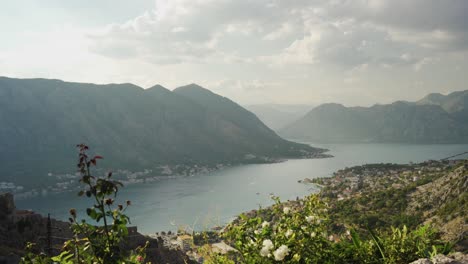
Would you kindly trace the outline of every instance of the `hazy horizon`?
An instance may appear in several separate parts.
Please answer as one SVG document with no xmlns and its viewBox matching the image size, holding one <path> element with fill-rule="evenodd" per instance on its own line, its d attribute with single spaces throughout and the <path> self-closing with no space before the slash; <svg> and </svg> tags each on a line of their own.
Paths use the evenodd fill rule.
<svg viewBox="0 0 468 264">
<path fill-rule="evenodd" d="M 390 103 L 397 100 L 416 101 L 430 93 L 448 93 L 467 89 L 465 73 L 468 69 L 468 21 L 465 17 L 468 9 L 468 2 L 461 0 L 437 1 L 370 0 L 350 1 L 290 1 L 286 2 L 270 0 L 248 1 L 181 0 L 171 1 L 158 0 L 116 1 L 81 1 L 35 0 L 5 2 L 0 12 L 0 29 L 3 33 L 3 40 L 0 44 L 0 75 L 15 78 L 47 78 L 67 81 L 103 84 L 108 83 L 132 83 L 145 88 L 158 84 L 171 89 L 191 83 L 196 83 L 242 105 L 265 104 L 318 104 L 334 102 L 350 106 L 366 106 Z"/>
</svg>

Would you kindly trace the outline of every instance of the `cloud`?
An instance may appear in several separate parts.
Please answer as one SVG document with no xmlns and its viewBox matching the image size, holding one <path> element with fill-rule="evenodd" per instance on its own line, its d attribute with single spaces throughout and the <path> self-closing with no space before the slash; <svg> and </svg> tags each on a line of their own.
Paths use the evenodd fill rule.
<svg viewBox="0 0 468 264">
<path fill-rule="evenodd" d="M 152 8 L 134 17 L 136 11 L 122 14 L 117 17 L 108 16 L 103 24 L 71 25 L 54 31 L 52 26 L 34 29 L 35 34 L 19 38 L 13 35 L 1 44 L 0 70 L 4 75 L 29 77 L 38 76 L 90 82 L 133 82 L 145 87 L 158 83 L 173 88 L 193 81 L 240 102 L 301 102 L 326 100 L 331 101 L 340 96 L 349 101 L 371 100 L 360 97 L 364 90 L 372 90 L 376 99 L 380 94 L 397 99 L 403 89 L 413 89 L 410 95 L 417 97 L 424 92 L 449 87 L 466 88 L 464 72 L 468 66 L 468 19 L 464 18 L 468 11 L 468 1 L 462 0 L 264 0 L 155 0 Z M 425 84 L 420 86 L 408 85 L 420 82 Z M 392 94 L 385 89 L 394 91 L 399 94 Z"/>
<path fill-rule="evenodd" d="M 264 36 L 264 39 L 267 40 L 275 40 L 286 37 L 294 31 L 294 26 L 293 24 L 289 22 L 284 22 L 278 29 L 271 32 Z"/>
<path fill-rule="evenodd" d="M 261 19 L 262 15 L 266 18 L 270 19 L 265 12 L 257 14 L 264 1 L 259 1 L 259 4 L 241 1 L 181 0 L 156 1 L 155 9 L 140 16 L 121 24 L 110 25 L 99 33 L 90 35 L 95 43 L 91 51 L 104 55 L 117 58 L 135 56 L 157 64 L 166 64 L 186 62 L 202 62 L 207 58 L 217 53 L 227 53 L 218 43 L 220 38 L 226 39 L 232 36 L 242 37 L 253 34 L 257 34 L 263 30 Z"/>
<path fill-rule="evenodd" d="M 283 87 L 281 83 L 276 81 L 269 81 L 257 79 L 244 80 L 232 79 L 221 79 L 223 80 L 209 81 L 201 81 L 200 84 L 207 87 L 213 91 L 229 98 L 237 102 L 241 102 L 245 104 L 252 103 L 257 103 L 261 101 L 265 103 L 271 101 L 275 96 L 271 94 L 272 91 L 279 90 L 281 91 Z"/>
<path fill-rule="evenodd" d="M 154 9 L 124 23 L 110 25 L 99 33 L 95 33 L 90 36 L 94 43 L 91 47 L 91 51 L 106 56 L 119 59 L 137 58 L 153 64 L 204 63 L 253 63 L 276 65 L 305 64 L 318 64 L 322 63 L 338 65 L 348 69 L 364 64 L 384 65 L 388 66 L 401 65 L 421 65 L 436 53 L 468 51 L 468 20 L 464 18 L 468 10 L 468 2 L 464 0 L 449 0 L 445 1 L 433 0 L 335 0 L 289 1 L 259 0 L 255 1 L 231 0 L 157 0 Z M 401 54 L 411 54 L 412 60 L 402 58 Z"/>
</svg>

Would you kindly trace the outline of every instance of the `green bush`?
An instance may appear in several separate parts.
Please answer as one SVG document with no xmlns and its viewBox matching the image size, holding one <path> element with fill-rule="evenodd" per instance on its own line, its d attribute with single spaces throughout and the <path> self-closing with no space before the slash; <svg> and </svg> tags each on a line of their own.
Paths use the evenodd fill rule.
<svg viewBox="0 0 468 264">
<path fill-rule="evenodd" d="M 252 217 L 241 215 L 237 221 L 227 226 L 224 237 L 238 252 L 235 258 L 230 258 L 205 251 L 209 263 L 233 263 L 234 259 L 239 263 L 258 263 L 262 264 L 275 263 L 383 263 L 389 264 L 400 263 L 408 263 L 422 257 L 429 257 L 437 253 L 448 253 L 450 246 L 438 240 L 436 231 L 427 225 L 410 230 L 405 226 L 389 230 L 381 229 L 374 231 L 370 229 L 364 232 L 359 229 L 350 228 L 338 234 L 330 232 L 332 226 L 337 224 L 330 221 L 327 204 L 316 195 L 312 195 L 297 203 L 283 204 L 275 197 L 275 204 L 270 208 L 258 211 L 256 216 Z M 342 226 L 346 223 L 337 223 Z M 376 217 L 374 221 L 380 221 Z"/>
<path fill-rule="evenodd" d="M 328 237 L 327 230 L 327 225 L 329 222 L 326 204 L 319 199 L 317 195 L 313 195 L 303 200 L 302 206 L 287 206 L 280 203 L 279 199 L 275 198 L 276 203 L 269 209 L 272 216 L 271 218 L 264 218 L 258 217 L 250 218 L 241 214 L 239 223 L 228 226 L 225 238 L 240 252 L 242 263 L 274 263 L 278 261 L 285 263 L 333 263 L 328 261 L 333 259 L 332 243 L 330 240 L 334 237 Z"/>
</svg>

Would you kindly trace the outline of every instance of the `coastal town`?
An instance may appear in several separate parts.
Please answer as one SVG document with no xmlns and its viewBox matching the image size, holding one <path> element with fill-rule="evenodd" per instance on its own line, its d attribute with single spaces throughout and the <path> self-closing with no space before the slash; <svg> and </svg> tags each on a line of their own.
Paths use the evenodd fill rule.
<svg viewBox="0 0 468 264">
<path fill-rule="evenodd" d="M 415 164 L 370 164 L 342 169 L 335 172 L 329 177 L 309 179 L 307 178 L 301 181 L 303 184 L 315 184 L 321 187 L 321 196 L 337 198 L 338 201 L 350 199 L 361 195 L 365 192 L 369 192 L 386 189 L 390 187 L 397 189 L 403 188 L 411 184 L 421 185 L 443 174 L 446 170 L 451 168 L 464 161 L 454 160 L 432 160 L 421 163 Z"/>
<path fill-rule="evenodd" d="M 155 182 L 180 177 L 188 177 L 202 174 L 206 174 L 225 169 L 233 165 L 231 164 L 215 164 L 211 166 L 207 165 L 185 165 L 179 164 L 177 165 L 163 165 L 159 166 L 154 169 L 146 169 L 142 171 L 133 171 L 125 169 L 120 169 L 113 171 L 113 177 L 126 186 L 134 184 Z M 36 187 L 28 188 L 22 185 L 17 184 L 13 182 L 0 182 L 0 193 L 4 193 L 8 192 L 14 194 L 18 199 L 58 193 L 77 191 L 80 189 L 80 173 L 55 173 L 49 172 L 47 175 L 50 182 L 49 184 L 45 184 L 41 187 Z M 108 172 L 101 169 L 96 169 L 96 175 L 104 175 Z"/>
<path fill-rule="evenodd" d="M 202 174 L 207 174 L 223 170 L 230 167 L 248 164 L 267 164 L 284 162 L 287 159 L 272 158 L 264 156 L 256 156 L 252 154 L 246 154 L 240 161 L 228 163 L 202 164 L 169 164 L 159 165 L 151 169 L 146 169 L 139 171 L 133 171 L 129 169 L 120 169 L 112 170 L 113 178 L 119 180 L 124 186 L 136 184 L 156 182 L 181 177 L 189 177 Z M 67 192 L 80 190 L 80 172 L 69 173 L 61 173 L 47 172 L 47 180 L 42 184 L 28 187 L 14 182 L 8 182 L 4 181 L 0 182 L 0 193 L 7 192 L 14 194 L 18 199 Z M 302 158 L 312 158 L 316 159 L 333 157 L 323 151 L 310 153 L 304 152 Z M 96 167 L 95 176 L 104 175 L 110 172 Z"/>
</svg>

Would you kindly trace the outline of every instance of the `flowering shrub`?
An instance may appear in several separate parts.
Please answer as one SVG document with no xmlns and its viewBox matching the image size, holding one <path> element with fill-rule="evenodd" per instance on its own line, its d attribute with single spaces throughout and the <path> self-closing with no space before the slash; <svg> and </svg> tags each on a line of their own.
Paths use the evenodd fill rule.
<svg viewBox="0 0 468 264">
<path fill-rule="evenodd" d="M 390 264 L 403 263 L 408 263 L 419 258 L 429 257 L 438 253 L 447 254 L 450 250 L 450 246 L 437 239 L 437 234 L 434 229 L 426 225 L 410 231 L 405 227 L 388 230 L 378 230 L 376 235 L 371 229 L 361 237 L 355 229 L 344 230 L 342 234 L 330 234 L 332 223 L 328 217 L 327 204 L 314 195 L 305 198 L 298 203 L 280 203 L 279 199 L 275 197 L 275 204 L 270 208 L 258 211 L 255 217 L 248 217 L 242 214 L 237 221 L 229 225 L 224 236 L 227 240 L 238 252 L 237 263 L 259 263 L 263 264 L 272 263 L 386 263 Z M 226 257 L 216 258 L 216 254 L 210 254 L 210 263 L 232 263 L 226 261 Z"/>
<path fill-rule="evenodd" d="M 227 227 L 226 238 L 240 253 L 242 262 L 247 263 L 327 263 L 327 260 L 333 259 L 333 236 L 329 236 L 327 232 L 328 217 L 326 204 L 319 199 L 317 195 L 311 195 L 303 200 L 301 205 L 293 205 L 281 204 L 278 198 L 274 198 L 275 204 L 268 210 L 260 210 L 257 217 L 249 218 L 245 215 L 241 215 L 238 223 L 232 224 Z"/>
<path fill-rule="evenodd" d="M 50 258 L 43 255 L 35 255 L 31 253 L 27 253 L 22 259 L 21 263 L 31 263 L 35 264 L 50 263 L 132 263 L 136 264 L 145 262 L 145 254 L 146 246 L 137 248 L 135 251 L 127 252 L 121 250 L 121 244 L 128 235 L 127 225 L 129 222 L 129 217 L 124 214 L 127 207 L 131 205 L 130 201 L 125 202 L 125 206 L 121 204 L 115 205 L 115 199 L 119 190 L 123 185 L 119 182 L 111 179 L 113 173 L 109 172 L 105 177 L 100 178 L 96 177 L 91 174 L 91 167 L 96 165 L 101 156 L 88 157 L 87 152 L 89 148 L 83 144 L 77 145 L 79 152 L 79 157 L 78 168 L 81 175 L 80 182 L 84 184 L 85 188 L 78 193 L 79 196 L 85 196 L 93 200 L 94 205 L 86 210 L 86 214 L 93 220 L 103 224 L 98 226 L 87 223 L 85 220 L 78 221 L 77 213 L 75 209 L 70 209 L 70 216 L 71 228 L 74 234 L 74 238 L 65 242 L 60 254 Z M 32 244 L 28 244 L 27 251 L 31 251 Z"/>
</svg>

